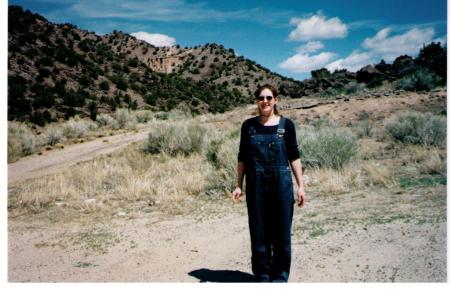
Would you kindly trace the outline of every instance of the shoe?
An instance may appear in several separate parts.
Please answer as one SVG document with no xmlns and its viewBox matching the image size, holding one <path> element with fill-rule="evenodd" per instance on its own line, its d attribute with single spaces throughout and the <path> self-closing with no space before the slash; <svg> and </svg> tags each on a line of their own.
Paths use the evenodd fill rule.
<svg viewBox="0 0 450 292">
<path fill-rule="evenodd" d="M 266 283 L 270 282 L 270 278 L 269 275 L 261 274 L 263 275 L 255 275 L 255 282 L 259 282 L 263 283 L 264 282 L 268 282 Z"/>
</svg>

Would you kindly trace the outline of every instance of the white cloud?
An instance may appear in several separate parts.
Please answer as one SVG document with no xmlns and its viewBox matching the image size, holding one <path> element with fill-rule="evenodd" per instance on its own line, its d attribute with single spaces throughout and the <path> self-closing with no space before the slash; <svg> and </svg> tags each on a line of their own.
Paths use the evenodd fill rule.
<svg viewBox="0 0 450 292">
<path fill-rule="evenodd" d="M 331 71 L 338 69 L 346 69 L 350 71 L 355 72 L 366 65 L 378 63 L 382 59 L 388 62 L 392 62 L 396 58 L 401 55 L 407 54 L 413 56 L 417 54 L 424 45 L 429 43 L 432 41 L 438 41 L 445 42 L 445 37 L 432 39 L 435 33 L 433 28 L 427 27 L 420 28 L 418 27 L 414 27 L 402 34 L 392 35 L 392 28 L 384 28 L 377 32 L 375 36 L 367 38 L 363 41 L 362 46 L 366 50 L 362 52 L 357 50 L 352 52 L 349 56 L 334 61 L 325 66 Z"/>
<path fill-rule="evenodd" d="M 310 56 L 309 54 L 299 53 L 289 58 L 278 65 L 280 68 L 285 69 L 292 72 L 298 73 L 309 72 L 313 70 L 322 68 L 334 58 L 336 54 L 329 52 L 322 52 L 322 53 L 315 55 Z"/>
<path fill-rule="evenodd" d="M 265 24 L 269 24 L 274 25 L 278 19 L 285 19 L 290 12 L 284 11 L 271 11 L 271 17 L 267 18 L 261 19 L 261 14 L 265 13 L 264 7 L 257 7 L 253 8 L 236 10 L 232 9 L 217 9 L 212 5 L 206 1 L 195 2 L 187 0 L 169 0 L 159 1 L 137 0 L 68 0 L 65 2 L 62 0 L 55 0 L 59 2 L 64 2 L 64 8 L 56 8 L 45 15 L 54 21 L 65 22 L 69 19 L 77 18 L 88 19 L 113 19 L 165 21 L 170 22 L 174 21 L 181 22 L 192 22 L 213 21 L 222 22 L 232 20 L 251 20 Z M 39 2 L 53 0 L 33 0 Z"/>
<path fill-rule="evenodd" d="M 155 33 L 149 33 L 140 31 L 140 32 L 131 33 L 131 35 L 137 38 L 155 46 L 161 47 L 164 46 L 171 46 L 175 44 L 176 43 L 176 39 L 171 37 L 167 35 Z"/>
<path fill-rule="evenodd" d="M 391 61 L 400 55 L 406 54 L 413 55 L 417 53 L 423 45 L 432 41 L 435 32 L 433 28 L 414 28 L 400 35 L 388 36 L 391 32 L 391 28 L 384 28 L 377 33 L 373 38 L 366 38 L 363 42 L 362 46 L 367 49 L 376 54 L 387 61 Z"/>
<path fill-rule="evenodd" d="M 297 52 L 300 53 L 310 53 L 315 52 L 319 50 L 324 48 L 324 46 L 322 42 L 318 41 L 311 41 L 303 45 L 296 49 Z"/>
<path fill-rule="evenodd" d="M 326 68 L 332 72 L 337 69 L 346 69 L 350 71 L 355 72 L 366 65 L 374 63 L 374 56 L 369 52 L 363 52 L 353 51 L 348 57 L 339 59 L 327 65 Z"/>
<path fill-rule="evenodd" d="M 293 41 L 306 41 L 324 39 L 342 38 L 346 37 L 348 29 L 347 25 L 343 23 L 340 19 L 336 17 L 327 19 L 320 13 L 319 13 L 308 18 L 292 18 L 290 22 L 292 25 L 296 25 L 296 27 L 289 35 L 289 39 Z"/>
</svg>

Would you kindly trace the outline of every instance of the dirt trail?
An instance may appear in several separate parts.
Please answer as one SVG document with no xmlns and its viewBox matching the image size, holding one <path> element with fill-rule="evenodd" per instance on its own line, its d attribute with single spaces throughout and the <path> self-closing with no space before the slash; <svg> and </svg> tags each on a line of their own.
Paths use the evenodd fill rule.
<svg viewBox="0 0 450 292">
<path fill-rule="evenodd" d="M 113 136 L 105 137 L 79 144 L 70 145 L 62 149 L 45 152 L 41 155 L 33 155 L 22 159 L 14 163 L 8 164 L 8 183 L 10 184 L 22 181 L 31 178 L 39 177 L 45 175 L 58 172 L 68 168 L 79 162 L 90 160 L 97 156 L 113 152 L 133 142 L 145 139 L 149 133 L 149 129 L 140 130 L 142 131 L 121 134 Z"/>
</svg>

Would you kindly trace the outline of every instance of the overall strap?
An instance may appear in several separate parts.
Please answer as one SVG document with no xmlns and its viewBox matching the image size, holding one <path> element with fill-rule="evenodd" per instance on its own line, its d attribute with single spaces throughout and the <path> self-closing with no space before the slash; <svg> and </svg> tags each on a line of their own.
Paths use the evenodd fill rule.
<svg viewBox="0 0 450 292">
<path fill-rule="evenodd" d="M 251 119 L 249 123 L 248 134 L 251 138 L 252 137 L 256 134 L 255 126 L 254 125 L 254 121 L 252 120 Z M 257 118 L 256 119 L 257 121 Z"/>
<path fill-rule="evenodd" d="M 284 138 L 283 137 L 285 133 L 285 118 L 282 116 L 280 116 L 280 119 L 277 130 L 277 134 L 280 138 Z"/>
<path fill-rule="evenodd" d="M 252 126 L 250 126 L 249 129 L 248 133 L 250 137 L 254 136 L 256 133 L 256 131 L 254 127 Z"/>
</svg>

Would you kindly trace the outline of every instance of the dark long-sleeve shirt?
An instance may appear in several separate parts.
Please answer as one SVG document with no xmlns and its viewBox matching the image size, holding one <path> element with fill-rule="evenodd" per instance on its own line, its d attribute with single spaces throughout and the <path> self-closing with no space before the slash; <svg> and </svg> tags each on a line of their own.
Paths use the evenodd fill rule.
<svg viewBox="0 0 450 292">
<path fill-rule="evenodd" d="M 241 129 L 241 134 L 239 150 L 238 161 L 245 162 L 250 158 L 250 137 L 249 130 L 252 125 L 257 135 L 258 134 L 276 134 L 277 132 L 278 125 L 268 126 L 264 126 L 258 121 L 257 117 L 253 117 L 243 122 Z M 285 133 L 283 137 L 285 144 L 288 160 L 292 161 L 300 158 L 300 153 L 297 142 L 296 137 L 295 125 L 290 119 L 286 118 L 285 125 Z"/>
</svg>

